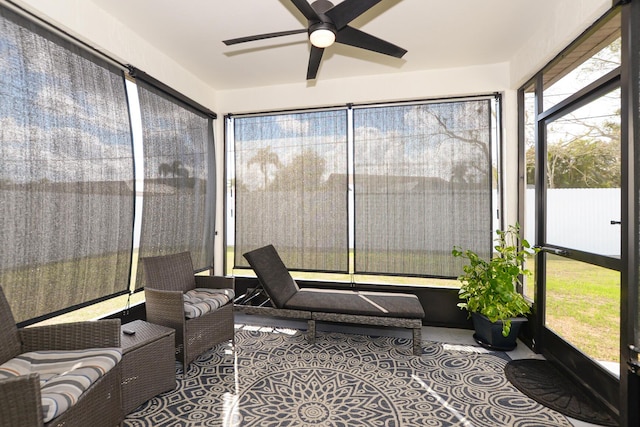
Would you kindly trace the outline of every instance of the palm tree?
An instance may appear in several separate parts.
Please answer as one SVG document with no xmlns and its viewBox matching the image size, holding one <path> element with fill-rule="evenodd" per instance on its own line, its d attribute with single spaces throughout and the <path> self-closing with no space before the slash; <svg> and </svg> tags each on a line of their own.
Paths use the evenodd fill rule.
<svg viewBox="0 0 640 427">
<path fill-rule="evenodd" d="M 266 190 L 267 186 L 268 176 L 268 166 L 271 164 L 277 168 L 281 168 L 281 163 L 276 153 L 272 151 L 271 147 L 265 147 L 258 150 L 254 156 L 249 160 L 248 165 L 249 166 L 253 164 L 258 164 L 263 175 L 264 181 L 264 189 Z"/>
<path fill-rule="evenodd" d="M 166 163 L 162 163 L 159 167 L 159 173 L 160 173 L 162 177 L 166 177 L 171 171 L 172 169 L 170 165 Z"/>
</svg>

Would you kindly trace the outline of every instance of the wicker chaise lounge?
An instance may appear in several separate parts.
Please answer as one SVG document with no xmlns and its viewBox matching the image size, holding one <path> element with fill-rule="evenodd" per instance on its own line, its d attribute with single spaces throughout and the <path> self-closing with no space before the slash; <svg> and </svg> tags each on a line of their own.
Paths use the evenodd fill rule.
<svg viewBox="0 0 640 427">
<path fill-rule="evenodd" d="M 423 308 L 416 296 L 407 294 L 386 292 L 369 292 L 346 290 L 333 290 L 300 288 L 291 276 L 273 245 L 269 245 L 243 254 L 252 267 L 272 304 L 272 308 L 258 308 L 254 310 L 250 307 L 242 307 L 243 312 L 251 314 L 262 312 L 275 316 L 308 320 L 308 338 L 313 342 L 315 338 L 315 321 L 321 321 L 410 328 L 413 332 L 413 353 L 421 356 L 421 336 L 422 320 L 425 315 Z"/>
</svg>

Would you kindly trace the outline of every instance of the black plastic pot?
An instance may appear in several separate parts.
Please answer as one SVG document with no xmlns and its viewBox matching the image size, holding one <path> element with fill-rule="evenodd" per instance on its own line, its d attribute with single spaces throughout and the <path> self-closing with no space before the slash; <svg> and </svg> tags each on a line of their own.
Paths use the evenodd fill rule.
<svg viewBox="0 0 640 427">
<path fill-rule="evenodd" d="M 517 345 L 516 341 L 521 325 L 528 320 L 520 317 L 511 319 L 511 329 L 509 334 L 506 338 L 502 335 L 503 321 L 492 322 L 484 315 L 477 313 L 472 313 L 472 319 L 475 331 L 474 338 L 479 345 L 492 350 L 507 351 L 513 350 Z"/>
</svg>

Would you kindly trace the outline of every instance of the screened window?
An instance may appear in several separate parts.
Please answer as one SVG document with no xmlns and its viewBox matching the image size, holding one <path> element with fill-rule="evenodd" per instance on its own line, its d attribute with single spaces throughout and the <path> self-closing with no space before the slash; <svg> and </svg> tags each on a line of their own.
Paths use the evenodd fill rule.
<svg viewBox="0 0 640 427">
<path fill-rule="evenodd" d="M 535 85 L 531 84 L 522 91 L 522 129 L 524 173 L 525 178 L 524 182 L 525 186 L 523 200 L 524 209 L 520 212 L 524 220 L 521 223 L 523 232 L 526 240 L 530 243 L 535 242 L 535 229 L 536 213 L 534 208 L 535 204 L 536 155 L 537 157 L 536 136 L 536 108 Z M 536 293 L 536 287 L 535 278 L 530 276 L 525 276 L 523 279 L 523 294 L 528 298 L 534 302 Z M 535 256 L 529 256 L 526 262 L 526 268 L 535 273 Z"/>
<path fill-rule="evenodd" d="M 162 91 L 142 81 L 137 81 L 141 114 L 144 154 L 144 184 L 142 225 L 140 241 L 140 257 L 190 251 L 195 269 L 211 268 L 213 255 L 213 226 L 215 193 L 212 118 L 188 106 Z"/>
<path fill-rule="evenodd" d="M 237 118 L 234 122 L 235 145 L 236 205 L 235 262 L 237 266 L 248 266 L 241 254 L 267 244 L 274 244 L 289 269 L 348 272 L 347 207 L 347 129 L 346 110 L 337 110 Z"/>
<path fill-rule="evenodd" d="M 451 256 L 451 249 L 456 245 L 472 249 L 487 258 L 491 255 L 490 237 L 492 232 L 491 207 L 491 106 L 489 100 L 481 100 L 358 109 L 354 110 L 355 176 L 355 225 L 355 268 L 357 273 L 380 273 L 412 275 L 457 276 L 461 270 L 459 261 Z"/>
<path fill-rule="evenodd" d="M 132 183 L 133 167 L 131 135 L 124 81 L 122 72 L 51 33 L 4 8 L 0 8 L 0 156 L 0 226 L 3 243 L 0 247 L 0 281 L 18 322 L 127 291 L 131 258 L 134 191 Z"/>
<path fill-rule="evenodd" d="M 497 193 L 494 180 L 497 171 L 492 165 L 492 141 L 495 137 L 494 97 L 480 97 L 463 100 L 366 106 L 331 110 L 228 117 L 227 136 L 233 146 L 229 179 L 227 244 L 234 268 L 248 267 L 241 254 L 258 247 L 273 243 L 290 270 L 349 273 L 331 276 L 332 280 L 369 281 L 373 275 L 416 276 L 442 278 L 456 277 L 462 270 L 462 261 L 451 256 L 453 246 L 471 248 L 486 258 L 490 258 L 493 229 L 492 205 Z"/>
<path fill-rule="evenodd" d="M 546 181 L 547 225 L 546 241 L 553 245 L 567 247 L 607 256 L 621 257 L 621 227 L 614 222 L 621 219 L 621 166 L 620 121 L 621 92 L 618 88 L 573 111 L 568 112 L 555 120 L 547 123 L 545 128 L 547 151 Z"/>
</svg>

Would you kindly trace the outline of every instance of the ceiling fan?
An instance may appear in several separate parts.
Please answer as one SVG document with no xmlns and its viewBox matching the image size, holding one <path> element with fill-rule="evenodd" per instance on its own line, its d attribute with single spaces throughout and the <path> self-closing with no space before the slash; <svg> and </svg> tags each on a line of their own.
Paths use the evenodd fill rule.
<svg viewBox="0 0 640 427">
<path fill-rule="evenodd" d="M 346 0 L 336 5 L 327 0 L 317 0 L 310 4 L 305 0 L 290 0 L 293 4 L 305 17 L 308 21 L 308 28 L 262 34 L 226 40 L 222 42 L 229 45 L 308 32 L 311 48 L 307 72 L 307 80 L 315 79 L 317 74 L 324 50 L 335 42 L 352 46 L 399 58 L 403 56 L 407 51 L 393 44 L 347 25 L 356 18 L 381 1 L 382 0 Z"/>
</svg>

